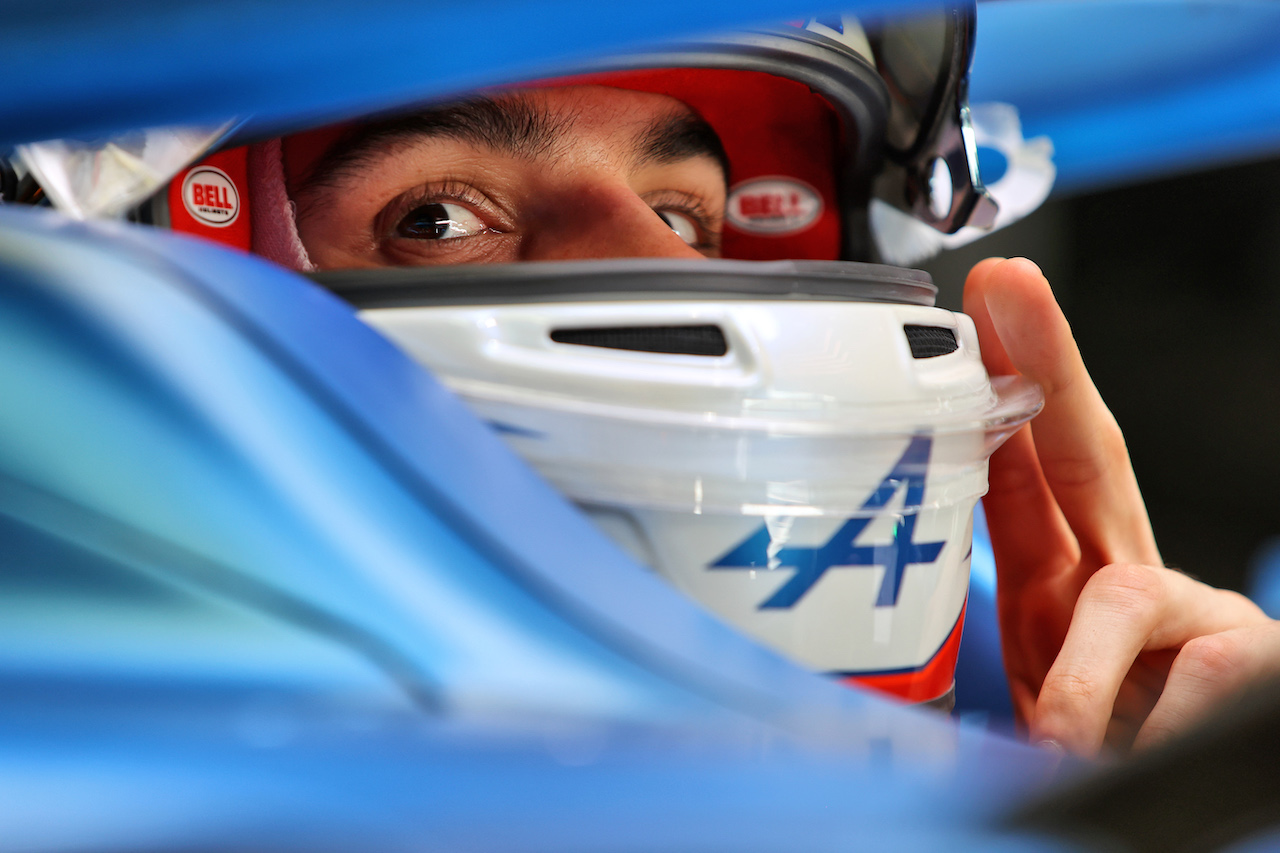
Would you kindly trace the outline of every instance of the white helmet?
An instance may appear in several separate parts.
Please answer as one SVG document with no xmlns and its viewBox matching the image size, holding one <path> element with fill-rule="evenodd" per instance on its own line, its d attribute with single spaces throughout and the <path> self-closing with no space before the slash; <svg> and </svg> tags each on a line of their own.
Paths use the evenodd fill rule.
<svg viewBox="0 0 1280 853">
<path fill-rule="evenodd" d="M 971 319 L 933 306 L 935 289 L 924 272 L 845 262 L 652 260 L 610 261 L 319 273 L 316 278 L 361 309 L 362 316 L 436 373 L 537 468 L 635 556 L 722 617 L 811 668 L 913 701 L 949 702 L 967 591 L 973 508 L 986 489 L 986 462 L 994 447 L 1040 408 L 1039 390 L 1019 379 L 987 380 Z"/>
</svg>

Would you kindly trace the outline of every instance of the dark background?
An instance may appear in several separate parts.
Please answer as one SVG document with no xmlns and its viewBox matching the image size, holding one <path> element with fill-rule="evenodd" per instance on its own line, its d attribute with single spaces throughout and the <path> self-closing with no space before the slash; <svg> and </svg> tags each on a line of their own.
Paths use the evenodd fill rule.
<svg viewBox="0 0 1280 853">
<path fill-rule="evenodd" d="M 1280 442 L 1280 161 L 1239 165 L 1125 188 L 1054 199 L 1026 219 L 969 246 L 945 254 L 925 265 L 940 287 L 939 304 L 959 311 L 963 277 L 973 262 L 992 255 L 1029 257 L 1041 265 L 1059 297 L 1095 381 L 1123 429 L 1165 561 L 1215 585 L 1246 589 L 1250 570 L 1274 536 L 1280 536 L 1280 454 L 1275 446 Z"/>
</svg>

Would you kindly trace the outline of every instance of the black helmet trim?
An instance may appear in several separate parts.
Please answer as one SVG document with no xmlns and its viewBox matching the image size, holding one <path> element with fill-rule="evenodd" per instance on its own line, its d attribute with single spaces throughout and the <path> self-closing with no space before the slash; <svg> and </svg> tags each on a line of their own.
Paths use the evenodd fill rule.
<svg viewBox="0 0 1280 853">
<path fill-rule="evenodd" d="M 983 185 L 978 172 L 976 147 L 968 103 L 968 78 L 973 55 L 976 12 L 973 4 L 949 6 L 944 16 L 919 17 L 890 22 L 879 28 L 870 28 L 869 36 L 880 75 L 887 87 L 891 105 L 886 148 L 887 159 L 898 168 L 887 168 L 876 194 L 944 233 L 953 233 L 966 224 L 988 228 L 994 221 L 997 206 Z"/>
<path fill-rule="evenodd" d="M 930 276 L 922 271 L 858 262 L 697 260 L 655 258 L 615 260 L 525 263 L 447 267 L 406 267 L 324 271 L 308 276 L 358 309 L 445 305 L 474 305 L 577 301 L 767 299 L 873 302 L 934 306 L 937 291 Z"/>
</svg>

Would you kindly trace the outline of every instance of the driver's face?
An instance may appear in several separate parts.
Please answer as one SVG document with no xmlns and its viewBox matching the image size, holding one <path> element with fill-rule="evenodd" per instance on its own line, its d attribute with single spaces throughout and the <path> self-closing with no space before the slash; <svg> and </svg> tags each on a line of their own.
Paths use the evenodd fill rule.
<svg viewBox="0 0 1280 853">
<path fill-rule="evenodd" d="M 299 233 L 312 261 L 321 269 L 381 266 L 511 262 L 521 260 L 627 257 L 696 257 L 717 255 L 727 186 L 723 155 L 712 130 L 680 101 L 661 95 L 595 86 L 522 90 L 412 117 L 364 126 L 337 144 L 291 192 L 297 204 Z"/>
</svg>

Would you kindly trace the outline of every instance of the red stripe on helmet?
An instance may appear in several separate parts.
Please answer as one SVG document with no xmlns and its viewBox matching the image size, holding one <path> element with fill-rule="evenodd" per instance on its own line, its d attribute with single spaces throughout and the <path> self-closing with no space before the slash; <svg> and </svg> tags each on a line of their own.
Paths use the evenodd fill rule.
<svg viewBox="0 0 1280 853">
<path fill-rule="evenodd" d="M 964 621 L 967 600 L 955 625 L 947 638 L 932 658 L 920 668 L 913 671 L 849 676 L 840 679 L 843 683 L 866 688 L 914 703 L 928 702 L 940 698 L 950 690 L 953 684 Z"/>
</svg>

